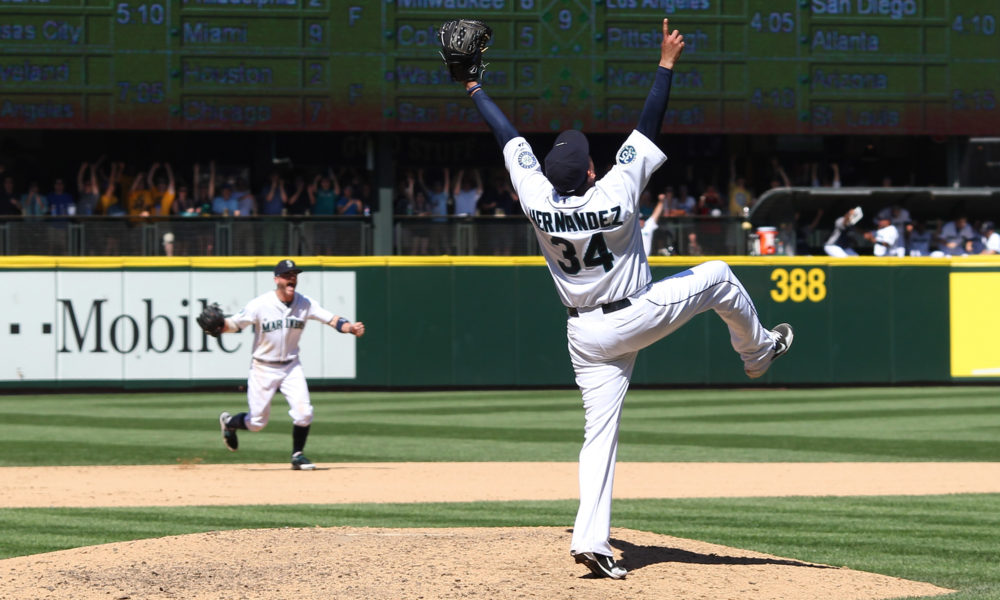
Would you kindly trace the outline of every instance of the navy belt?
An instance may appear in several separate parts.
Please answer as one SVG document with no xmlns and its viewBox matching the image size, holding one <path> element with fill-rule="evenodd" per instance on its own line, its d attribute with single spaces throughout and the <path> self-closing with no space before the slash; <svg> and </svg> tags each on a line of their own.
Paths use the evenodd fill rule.
<svg viewBox="0 0 1000 600">
<path fill-rule="evenodd" d="M 629 298 L 624 298 L 617 301 L 601 305 L 601 308 L 604 314 L 608 314 L 628 307 L 632 304 Z M 573 307 L 568 307 L 567 311 L 570 317 L 575 317 L 579 316 L 579 312 L 577 308 Z"/>
</svg>

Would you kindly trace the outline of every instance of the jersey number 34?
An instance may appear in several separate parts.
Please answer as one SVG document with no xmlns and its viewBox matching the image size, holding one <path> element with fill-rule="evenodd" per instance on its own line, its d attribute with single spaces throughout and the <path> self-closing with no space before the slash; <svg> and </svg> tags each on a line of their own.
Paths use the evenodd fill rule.
<svg viewBox="0 0 1000 600">
<path fill-rule="evenodd" d="M 613 268 L 614 256 L 609 250 L 602 233 L 596 233 L 590 239 L 583 256 L 583 265 L 587 267 L 603 266 L 605 272 L 609 272 Z M 552 237 L 550 241 L 554 245 L 560 245 L 564 248 L 562 256 L 567 262 L 557 261 L 560 267 L 567 275 L 574 275 L 580 272 L 581 264 L 577 254 L 576 248 L 572 242 L 566 239 L 558 237 Z"/>
</svg>

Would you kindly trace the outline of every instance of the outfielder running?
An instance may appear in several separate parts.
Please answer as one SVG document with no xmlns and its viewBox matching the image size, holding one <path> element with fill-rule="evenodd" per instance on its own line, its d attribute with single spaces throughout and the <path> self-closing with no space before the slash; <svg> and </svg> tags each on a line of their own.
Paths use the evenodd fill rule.
<svg viewBox="0 0 1000 600">
<path fill-rule="evenodd" d="M 481 44 L 477 65 L 452 67 L 459 60 L 447 49 L 452 38 L 468 43 L 471 36 L 455 36 L 455 22 L 446 23 L 441 30 L 442 55 L 456 80 L 461 81 L 500 144 L 507 169 L 524 210 L 530 218 L 560 298 L 568 310 L 567 331 L 569 351 L 585 410 L 585 437 L 579 460 L 580 503 L 573 531 L 570 553 L 597 576 L 621 579 L 628 572 L 615 561 L 609 541 L 613 483 L 621 412 L 638 351 L 672 333 L 697 314 L 713 309 L 728 326 L 733 344 L 750 378 L 762 377 L 774 360 L 788 350 L 793 340 L 792 327 L 782 323 L 770 331 L 762 326 L 748 293 L 724 261 L 711 261 L 653 283 L 639 229 L 638 201 L 652 174 L 667 158 L 653 142 L 663 122 L 675 63 L 685 47 L 681 34 L 668 31 L 668 20 L 664 18 L 658 69 L 637 126 L 617 152 L 615 166 L 597 181 L 586 137 L 575 129 L 562 132 L 544 160 L 545 174 L 529 143 L 518 133 L 478 82 L 485 40 Z M 469 30 L 485 25 L 474 21 Z M 486 27 L 486 42 L 493 33 Z"/>
<path fill-rule="evenodd" d="M 291 467 L 296 470 L 312 470 L 316 467 L 303 453 L 313 416 L 308 387 L 299 358 L 299 341 L 307 319 L 314 319 L 334 327 L 337 331 L 361 337 L 365 332 L 365 325 L 359 321 L 353 323 L 326 310 L 310 298 L 296 291 L 297 277 L 301 271 L 292 260 L 281 260 L 273 270 L 276 289 L 254 298 L 237 314 L 224 319 L 217 305 L 208 306 L 197 321 L 211 335 L 239 331 L 251 324 L 255 326 L 251 366 L 247 383 L 248 411 L 232 415 L 224 411 L 219 418 L 224 443 L 232 452 L 238 449 L 237 430 L 260 431 L 268 423 L 273 396 L 278 390 L 284 395 L 290 407 L 289 414 L 293 421 Z"/>
</svg>

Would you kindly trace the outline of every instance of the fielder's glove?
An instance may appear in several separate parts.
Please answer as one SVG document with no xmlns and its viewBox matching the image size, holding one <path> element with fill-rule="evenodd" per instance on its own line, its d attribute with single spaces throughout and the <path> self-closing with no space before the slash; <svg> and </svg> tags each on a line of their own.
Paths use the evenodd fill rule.
<svg viewBox="0 0 1000 600">
<path fill-rule="evenodd" d="M 218 303 L 213 303 L 206 305 L 196 320 L 201 329 L 210 335 L 217 337 L 222 333 L 225 327 L 225 318 Z"/>
<path fill-rule="evenodd" d="M 492 37 L 492 29 L 482 21 L 476 20 L 459 19 L 446 22 L 442 25 L 439 31 L 439 39 L 441 47 L 440 54 L 453 80 L 460 82 L 479 81 L 485 68 L 482 59 L 482 55 Z"/>
</svg>

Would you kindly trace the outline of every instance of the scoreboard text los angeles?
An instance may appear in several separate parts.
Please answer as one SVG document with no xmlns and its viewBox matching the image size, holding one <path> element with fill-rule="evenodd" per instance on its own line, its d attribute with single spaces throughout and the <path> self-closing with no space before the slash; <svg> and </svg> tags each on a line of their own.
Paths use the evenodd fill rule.
<svg viewBox="0 0 1000 600">
<path fill-rule="evenodd" d="M 656 69 L 662 17 L 685 34 L 687 48 L 674 76 L 674 89 L 665 122 L 671 131 L 702 133 L 851 134 L 995 134 L 1000 128 L 1000 37 L 998 0 L 332 0 L 0 0 L 0 127 L 50 129 L 485 131 L 473 106 L 450 80 L 437 54 L 436 27 L 455 17 L 480 17 L 494 28 L 494 39 L 486 55 L 485 87 L 522 132 L 543 132 L 575 127 L 594 132 L 620 132 L 634 126 Z"/>
</svg>

